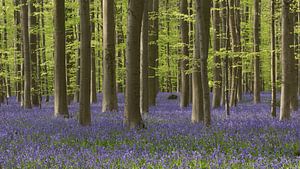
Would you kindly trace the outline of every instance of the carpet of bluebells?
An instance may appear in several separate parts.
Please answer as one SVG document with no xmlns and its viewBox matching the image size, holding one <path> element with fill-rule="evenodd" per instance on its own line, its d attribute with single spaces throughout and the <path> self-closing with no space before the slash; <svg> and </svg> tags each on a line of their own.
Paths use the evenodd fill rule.
<svg viewBox="0 0 300 169">
<path fill-rule="evenodd" d="M 23 110 L 12 97 L 9 101 L 9 105 L 1 105 L 0 110 L 0 165 L 4 168 L 64 168 L 68 169 L 77 168 L 180 168 L 300 168 L 299 158 L 294 155 L 299 146 L 300 112 L 294 112 L 290 121 L 281 122 L 276 118 L 272 118 L 270 114 L 270 94 L 265 93 L 262 95 L 263 103 L 258 105 L 252 105 L 250 95 L 244 96 L 244 101 L 231 111 L 231 117 L 226 117 L 223 108 L 212 110 L 212 127 L 207 128 L 201 124 L 191 124 L 190 120 L 191 114 L 191 107 L 181 109 L 178 105 L 178 100 L 167 100 L 168 94 L 162 92 L 158 98 L 156 107 L 152 107 L 148 116 L 144 117 L 147 129 L 136 131 L 128 131 L 123 128 L 123 117 L 124 97 L 119 94 L 119 113 L 101 113 L 101 96 L 99 96 L 99 103 L 91 106 L 92 114 L 92 126 L 84 128 L 78 125 L 76 112 L 79 106 L 73 103 L 69 108 L 71 115 L 71 119 L 58 119 L 53 117 L 53 102 L 43 104 L 41 109 Z"/>
</svg>

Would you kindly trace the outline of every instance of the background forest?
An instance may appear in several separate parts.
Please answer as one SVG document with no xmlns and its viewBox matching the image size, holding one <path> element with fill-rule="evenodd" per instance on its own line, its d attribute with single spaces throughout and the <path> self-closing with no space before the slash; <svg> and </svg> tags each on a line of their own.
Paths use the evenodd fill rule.
<svg viewBox="0 0 300 169">
<path fill-rule="evenodd" d="M 173 168 L 299 168 L 298 154 L 300 127 L 298 105 L 300 90 L 299 46 L 300 40 L 300 0 L 294 0 L 98 0 L 1 0 L 0 11 L 0 168 Z"/>
</svg>

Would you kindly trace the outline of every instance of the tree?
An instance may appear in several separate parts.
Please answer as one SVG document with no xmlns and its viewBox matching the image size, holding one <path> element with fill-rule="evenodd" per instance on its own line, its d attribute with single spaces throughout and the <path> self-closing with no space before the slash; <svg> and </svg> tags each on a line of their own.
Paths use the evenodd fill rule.
<svg viewBox="0 0 300 169">
<path fill-rule="evenodd" d="M 91 39 L 90 20 L 90 16 L 89 14 L 90 10 L 89 3 L 90 5 L 89 0 L 81 0 L 79 1 L 80 5 L 80 30 L 81 32 L 80 37 L 81 41 L 80 46 L 80 83 L 79 104 L 79 121 L 81 125 L 86 126 L 91 124 L 90 102 L 90 96 L 91 66 L 91 58 L 90 54 L 91 50 Z"/>
<path fill-rule="evenodd" d="M 207 68 L 208 64 L 207 61 L 208 57 L 209 43 L 210 22 L 210 5 L 211 1 L 205 0 L 197 0 L 196 3 L 196 12 L 197 10 L 196 18 L 196 22 L 198 30 L 199 41 L 200 51 L 200 60 L 201 78 L 203 94 L 203 103 L 204 119 L 204 123 L 207 127 L 211 124 L 210 103 L 210 92 L 209 87 L 208 72 Z"/>
<path fill-rule="evenodd" d="M 16 27 L 15 38 L 14 42 L 15 41 L 14 45 L 15 49 L 14 57 L 15 63 L 14 62 L 15 68 L 15 77 L 17 77 L 21 79 L 21 65 L 19 62 L 19 60 L 21 56 L 21 37 L 20 20 L 20 13 L 19 9 L 20 1 L 18 0 L 14 0 L 14 4 L 15 8 L 14 13 L 14 22 Z M 22 86 L 21 80 L 18 79 L 15 83 L 15 87 L 17 99 L 20 103 L 21 99 L 21 91 L 22 89 L 21 84 Z"/>
<path fill-rule="evenodd" d="M 291 108 L 290 110 L 291 96 L 292 78 L 292 72 L 291 63 L 293 55 L 291 47 L 292 43 L 291 44 L 291 39 L 293 39 L 292 30 L 294 25 L 293 24 L 292 17 L 290 9 L 291 3 L 292 5 L 293 0 L 282 0 L 282 13 L 281 17 L 282 21 L 282 52 L 282 77 L 281 94 L 280 115 L 280 120 L 285 120 L 290 118 L 290 116 Z"/>
<path fill-rule="evenodd" d="M 187 73 L 188 67 L 188 63 L 189 51 L 188 47 L 189 41 L 189 27 L 188 22 L 185 17 L 188 15 L 188 4 L 187 0 L 181 0 L 180 7 L 181 13 L 183 16 L 181 19 L 181 37 L 183 46 L 182 49 L 182 56 L 183 58 L 181 60 L 181 96 L 180 107 L 187 107 L 189 103 L 189 74 Z"/>
<path fill-rule="evenodd" d="M 126 83 L 125 100 L 125 119 L 124 124 L 127 128 L 131 129 L 138 128 L 143 128 L 144 126 L 142 118 L 140 112 L 140 100 L 136 98 L 140 98 L 140 79 L 139 81 L 140 75 L 140 47 L 142 18 L 143 14 L 144 1 L 138 0 L 129 0 L 128 6 L 127 35 L 127 46 L 126 50 L 127 58 L 126 56 L 127 65 L 126 69 L 127 75 Z"/>
<path fill-rule="evenodd" d="M 31 65 L 30 60 L 29 41 L 28 19 L 28 9 L 27 0 L 22 0 L 21 16 L 22 34 L 22 47 L 24 58 L 24 94 L 23 107 L 27 109 L 28 109 L 32 108 L 31 101 Z"/>
<path fill-rule="evenodd" d="M 31 65 L 31 69 L 32 73 L 31 82 L 33 90 L 32 93 L 32 104 L 35 106 L 39 106 L 38 88 L 38 84 L 37 79 L 38 79 L 37 68 L 37 57 L 38 43 L 37 38 L 38 35 L 36 29 L 38 25 L 36 13 L 36 9 L 35 4 L 36 4 L 36 0 L 30 0 L 29 3 L 29 16 L 30 14 L 29 23 L 29 29 L 30 27 L 29 34 L 29 45 L 30 49 Z"/>
<path fill-rule="evenodd" d="M 90 100 L 91 98 L 91 103 L 96 103 L 97 101 L 96 81 L 96 50 L 95 45 L 92 45 L 91 50 L 91 66 L 92 64 L 91 71 L 91 93 Z M 94 0 L 91 0 L 91 6 L 92 10 L 91 19 L 92 41 L 95 41 L 96 39 L 95 29 L 96 7 L 95 7 L 96 5 Z"/>
<path fill-rule="evenodd" d="M 215 54 L 214 59 L 213 75 L 214 75 L 213 94 L 212 107 L 214 108 L 216 108 L 220 107 L 221 100 L 221 96 L 222 88 L 221 90 L 222 82 L 222 78 L 221 73 L 222 75 L 221 63 L 221 59 L 219 55 L 220 54 Z M 215 0 L 217 1 L 214 1 L 214 9 L 215 9 L 213 13 L 213 27 L 214 31 L 213 40 L 213 46 L 214 50 L 216 53 L 220 51 L 220 27 L 220 14 L 219 10 L 220 6 L 219 0 Z"/>
<path fill-rule="evenodd" d="M 103 93 L 102 112 L 106 112 L 117 111 L 118 107 L 117 103 L 116 82 L 116 73 L 115 52 L 115 40 L 116 42 L 115 33 L 115 15 L 114 0 L 103 0 L 103 55 L 103 68 L 104 73 L 103 86 Z"/>
<path fill-rule="evenodd" d="M 147 114 L 149 110 L 148 99 L 149 95 L 148 90 L 148 35 L 149 27 L 148 4 L 148 0 L 145 0 L 144 3 L 143 19 L 142 24 L 141 43 L 141 66 L 141 79 L 140 77 L 141 87 L 140 91 L 141 95 L 141 101 L 140 99 L 141 105 L 141 113 L 143 114 Z"/>
<path fill-rule="evenodd" d="M 55 100 L 54 105 L 54 110 L 55 116 L 60 116 L 67 117 L 69 116 L 68 109 L 67 105 L 68 105 L 67 101 L 66 78 L 65 54 L 65 46 L 66 48 L 65 39 L 65 1 L 63 0 L 55 0 L 54 20 L 55 26 L 55 79 L 54 94 Z"/>
<path fill-rule="evenodd" d="M 204 120 L 203 101 L 203 93 L 201 77 L 200 60 L 200 46 L 199 31 L 199 27 L 198 29 L 199 24 L 196 24 L 195 29 L 195 40 L 193 62 L 192 81 L 192 86 L 193 90 L 192 95 L 193 93 L 192 102 L 192 115 L 191 119 L 192 123 L 198 123 L 203 121 Z"/>
<path fill-rule="evenodd" d="M 271 113 L 273 117 L 276 117 L 276 50 L 276 38 L 275 21 L 275 0 L 271 0 L 271 82 L 272 94 L 271 109 Z"/>
<path fill-rule="evenodd" d="M 255 54 L 254 59 L 254 103 L 260 103 L 261 80 L 260 79 L 260 59 L 259 55 L 260 49 L 260 0 L 255 0 L 254 3 L 254 28 L 254 39 L 253 37 L 254 43 L 254 50 Z"/>
<path fill-rule="evenodd" d="M 157 84 L 156 70 L 157 66 L 158 52 L 158 43 L 157 45 L 158 37 L 158 8 L 159 0 L 148 0 L 148 7 L 150 15 L 149 26 L 149 81 L 148 79 L 149 85 L 148 84 L 149 90 L 149 104 L 150 106 L 154 106 L 156 104 Z"/>
</svg>

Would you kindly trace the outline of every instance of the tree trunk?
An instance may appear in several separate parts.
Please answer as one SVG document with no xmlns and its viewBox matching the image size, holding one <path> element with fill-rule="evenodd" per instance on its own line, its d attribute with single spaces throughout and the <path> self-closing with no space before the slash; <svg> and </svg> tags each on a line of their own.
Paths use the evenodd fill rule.
<svg viewBox="0 0 300 169">
<path fill-rule="evenodd" d="M 276 42 L 275 35 L 276 37 L 275 24 L 275 0 L 271 0 L 271 82 L 272 92 L 271 109 L 271 113 L 273 117 L 276 117 L 276 50 Z"/>
<path fill-rule="evenodd" d="M 189 26 L 187 21 L 184 16 L 183 18 L 182 16 L 181 23 L 181 37 L 183 46 L 182 49 L 182 56 L 183 58 L 181 60 L 181 94 L 180 107 L 183 108 L 188 106 L 189 102 L 189 75 L 187 74 L 188 68 L 188 61 L 189 53 L 188 49 L 189 39 Z M 181 7 L 181 14 L 186 16 L 187 14 L 188 16 L 188 4 L 187 0 L 181 0 L 180 9 Z"/>
<path fill-rule="evenodd" d="M 254 28 L 254 51 L 255 54 L 254 59 L 254 102 L 255 104 L 260 103 L 261 81 L 260 78 L 260 53 L 259 55 L 260 49 L 260 11 L 260 7 L 261 1 L 259 0 L 255 0 L 254 3 Z"/>
<path fill-rule="evenodd" d="M 213 93 L 212 107 L 215 108 L 221 107 L 220 106 L 221 101 L 222 83 L 222 77 L 221 72 L 222 74 L 221 63 L 221 59 L 219 55 L 220 54 L 215 54 L 214 59 L 214 63 L 213 74 L 214 76 Z M 214 34 L 213 47 L 215 52 L 218 53 L 220 50 L 220 14 L 219 9 L 220 7 L 219 0 L 215 1 L 214 2 L 214 9 L 215 9 L 213 13 L 213 24 Z"/>
<path fill-rule="evenodd" d="M 158 1 L 160 0 L 149 0 L 148 3 L 149 6 L 148 7 L 149 11 L 151 14 L 149 22 L 149 86 L 149 104 L 150 106 L 154 106 L 156 104 L 157 84 L 156 70 L 157 66 L 158 50 L 158 46 L 157 42 L 158 38 L 158 15 L 156 15 L 158 12 Z"/>
<path fill-rule="evenodd" d="M 37 27 L 37 23 L 36 10 L 35 3 L 36 5 L 36 0 L 30 0 L 29 3 L 29 15 L 30 13 L 29 26 L 30 30 L 29 37 L 29 42 L 31 61 L 31 67 L 32 77 L 31 82 L 33 91 L 32 92 L 32 102 L 33 106 L 39 106 L 38 88 L 37 75 L 37 53 L 38 45 L 37 38 L 37 34 L 35 30 Z"/>
<path fill-rule="evenodd" d="M 282 16 L 281 14 L 282 20 L 282 76 L 281 95 L 280 116 L 280 120 L 285 120 L 290 118 L 290 116 L 291 108 L 290 110 L 291 96 L 292 78 L 292 73 L 291 63 L 293 55 L 291 47 L 292 43 L 291 44 L 291 39 L 293 39 L 292 32 L 293 27 L 293 23 L 291 14 L 290 10 L 290 6 L 292 2 L 291 0 L 282 0 Z"/>
<path fill-rule="evenodd" d="M 44 83 L 45 88 L 44 89 L 44 93 L 46 97 L 46 102 L 49 102 L 49 98 L 48 81 L 48 68 L 46 62 L 47 62 L 46 57 L 46 42 L 45 29 L 44 31 L 45 26 L 44 11 L 44 0 L 41 0 L 41 13 L 42 11 L 41 25 L 43 30 L 42 35 L 42 61 L 44 65 L 43 70 L 45 74 L 44 81 L 45 85 Z"/>
<path fill-rule="evenodd" d="M 148 4 L 148 0 L 145 0 L 144 3 L 143 20 L 142 24 L 141 43 L 141 54 L 142 52 L 141 61 L 141 79 L 140 77 L 141 85 L 141 112 L 142 114 L 146 114 L 149 112 L 148 99 L 149 96 L 148 91 L 148 36 L 149 26 L 148 21 L 149 23 L 148 8 L 147 10 Z"/>
<path fill-rule="evenodd" d="M 127 47 L 126 51 L 127 57 L 126 56 L 127 64 L 126 70 L 127 74 L 126 82 L 125 103 L 125 119 L 124 124 L 127 128 L 131 129 L 138 128 L 144 128 L 143 120 L 140 113 L 140 99 L 136 99 L 140 97 L 140 48 L 142 18 L 143 14 L 144 1 L 138 0 L 130 0 L 128 6 L 128 12 L 127 35 Z"/>
<path fill-rule="evenodd" d="M 115 15 L 114 0 L 103 0 L 103 54 L 104 52 L 103 59 L 103 64 L 104 68 L 103 69 L 104 73 L 103 86 L 103 95 L 102 108 L 102 112 L 110 112 L 117 111 L 118 107 L 117 102 L 116 83 L 116 79 L 115 46 Z"/>
<path fill-rule="evenodd" d="M 21 34 L 20 23 L 20 19 L 19 4 L 20 4 L 19 0 L 14 0 L 14 8 L 15 6 L 14 15 L 14 21 L 16 29 L 15 36 L 15 41 L 14 45 L 15 49 L 14 54 L 14 58 L 15 64 L 14 62 L 15 68 L 15 77 L 17 77 L 18 78 L 15 83 L 16 96 L 19 103 L 21 100 L 21 78 L 21 65 L 19 59 L 20 61 L 21 55 Z"/>
<path fill-rule="evenodd" d="M 55 6 L 54 14 L 55 36 L 55 76 L 54 97 L 54 110 L 55 116 L 61 116 L 67 118 L 68 118 L 69 115 L 68 110 L 67 96 L 66 75 L 66 69 L 65 62 L 66 64 L 65 55 L 65 50 L 66 46 L 65 41 L 65 1 L 63 0 L 55 0 L 54 8 Z"/>
<path fill-rule="evenodd" d="M 81 38 L 80 49 L 80 83 L 79 104 L 79 121 L 81 125 L 86 126 L 91 124 L 90 102 L 90 97 L 91 65 L 91 37 L 90 22 L 90 18 L 89 11 L 90 13 L 89 3 L 90 5 L 89 0 L 80 0 L 80 27 L 81 35 L 80 33 Z"/>
<path fill-rule="evenodd" d="M 90 99 L 91 103 L 96 103 L 97 101 L 96 81 L 96 50 L 95 45 L 92 45 L 91 50 L 91 94 Z M 96 5 L 94 0 L 91 0 L 91 15 L 91 28 L 92 34 L 91 32 L 92 40 L 93 41 L 97 40 L 96 39 L 95 28 L 95 23 L 96 9 Z"/>
<path fill-rule="evenodd" d="M 31 109 L 32 108 L 31 101 L 31 67 L 29 45 L 29 39 L 28 20 L 28 9 L 27 0 L 22 0 L 22 7 L 21 12 L 22 20 L 21 18 L 22 31 L 22 35 L 24 60 L 24 98 L 23 107 L 27 109 Z"/>
</svg>

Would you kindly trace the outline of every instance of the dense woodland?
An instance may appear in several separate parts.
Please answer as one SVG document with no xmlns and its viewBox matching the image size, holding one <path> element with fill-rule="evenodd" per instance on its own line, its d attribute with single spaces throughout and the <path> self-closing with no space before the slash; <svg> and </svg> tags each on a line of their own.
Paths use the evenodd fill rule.
<svg viewBox="0 0 300 169">
<path fill-rule="evenodd" d="M 200 124 L 199 133 L 215 131 L 214 127 L 227 120 L 237 121 L 241 120 L 238 114 L 239 110 L 256 113 L 261 111 L 265 114 L 253 117 L 249 114 L 241 116 L 250 121 L 251 117 L 265 124 L 287 125 L 286 130 L 280 130 L 280 135 L 299 123 L 298 113 L 300 89 L 299 45 L 300 41 L 300 0 L 144 0 L 4 0 L 0 1 L 0 101 L 5 117 L 12 107 L 19 107 L 20 112 L 37 111 L 41 114 L 48 111 L 57 120 L 75 119 L 80 126 L 78 130 L 85 131 L 97 123 L 99 114 L 109 117 L 120 113 L 117 124 L 121 122 L 124 129 L 138 129 L 130 132 L 145 132 L 153 130 L 152 126 L 161 122 L 151 118 L 168 116 L 152 114 L 161 110 L 168 113 L 177 112 L 172 118 L 182 119 L 190 128 L 187 133 L 193 132 Z M 205 168 L 213 165 L 202 160 L 191 167 L 189 163 L 166 165 L 171 161 L 161 162 L 162 168 L 185 167 Z M 298 147 L 297 138 L 293 136 L 293 144 L 285 142 L 286 148 L 291 152 Z M 298 164 L 292 160 L 278 167 L 294 167 Z M 124 162 L 119 165 L 125 168 L 135 166 Z M 280 149 L 279 157 L 288 155 Z M 241 164 L 231 165 L 238 168 L 244 165 L 242 160 Z M 162 108 L 162 103 L 166 103 L 170 108 Z M 300 131 L 293 127 L 292 135 Z M 14 162 L 2 162 L 9 166 Z M 30 168 L 29 163 L 25 162 L 21 163 Z M 242 132 L 237 125 L 236 133 Z M 274 147 L 271 142 L 272 147 L 267 150 L 272 152 Z M 33 162 L 32 166 L 42 166 Z M 176 111 L 171 108 L 178 105 Z M 220 148 L 220 144 L 211 146 Z M 255 167 L 249 160 L 249 166 Z M 278 145 L 285 144 L 278 140 Z M 79 168 L 87 166 L 78 164 Z M 180 135 L 173 138 L 181 139 Z M 100 105 L 95 110 L 94 105 Z M 274 162 L 272 157 L 268 162 Z M 138 165 L 137 168 L 148 165 Z M 150 160 L 150 165 L 155 163 Z M 184 112 L 180 117 L 180 111 Z M 69 126 L 75 126 L 72 122 Z"/>
</svg>

